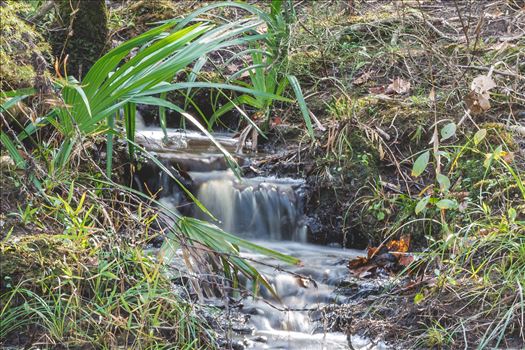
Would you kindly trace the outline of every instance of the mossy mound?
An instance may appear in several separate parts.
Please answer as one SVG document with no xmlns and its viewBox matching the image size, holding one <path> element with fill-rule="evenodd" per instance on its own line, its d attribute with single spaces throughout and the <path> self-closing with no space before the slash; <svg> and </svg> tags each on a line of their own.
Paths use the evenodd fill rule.
<svg viewBox="0 0 525 350">
<path fill-rule="evenodd" d="M 0 71 L 0 89 L 4 91 L 9 90 L 33 86 L 36 75 L 33 64 L 38 57 L 50 58 L 50 46 L 36 29 L 21 18 L 22 14 L 26 14 L 31 10 L 31 5 L 21 1 L 5 0 L 0 2 L 0 35 L 1 39 L 0 52 L 0 62 L 2 62 L 2 68 Z"/>
<path fill-rule="evenodd" d="M 81 255 L 83 249 L 79 248 L 73 241 L 54 235 L 39 234 L 39 235 L 21 237 L 9 242 L 0 245 L 0 269 L 2 272 L 2 281 L 0 281 L 2 288 L 5 287 L 5 283 L 10 282 L 18 283 L 22 280 L 39 277 L 41 273 L 46 270 L 51 271 L 61 267 L 69 263 L 73 264 Z"/>
</svg>

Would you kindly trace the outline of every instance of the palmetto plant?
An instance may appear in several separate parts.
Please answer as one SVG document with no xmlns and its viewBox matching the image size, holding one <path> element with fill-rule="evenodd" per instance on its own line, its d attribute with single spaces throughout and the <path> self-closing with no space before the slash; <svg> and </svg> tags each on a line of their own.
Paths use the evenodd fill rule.
<svg viewBox="0 0 525 350">
<path fill-rule="evenodd" d="M 169 108 L 181 113 L 187 120 L 208 136 L 225 155 L 230 163 L 234 163 L 233 158 L 198 121 L 178 106 L 163 99 L 168 92 L 177 91 L 186 92 L 193 88 L 224 89 L 232 90 L 242 94 L 228 108 L 244 103 L 260 109 L 266 109 L 274 100 L 292 102 L 281 95 L 286 81 L 277 82 L 277 73 L 272 70 L 269 78 L 264 76 L 268 72 L 257 70 L 251 73 L 252 84 L 237 85 L 195 81 L 196 74 L 191 75 L 187 82 L 173 82 L 175 75 L 193 65 L 196 72 L 202 67 L 204 58 L 211 52 L 238 45 L 250 46 L 258 41 L 266 40 L 270 45 L 276 41 L 275 36 L 283 31 L 282 18 L 277 15 L 280 8 L 272 5 L 272 13 L 268 14 L 254 6 L 241 3 L 224 2 L 201 8 L 180 21 L 171 20 L 113 49 L 97 61 L 80 82 L 71 77 L 61 77 L 55 81 L 61 90 L 62 103 L 39 124 L 30 124 L 19 139 L 33 132 L 42 124 L 52 124 L 63 136 L 63 141 L 54 159 L 54 169 L 59 170 L 66 166 L 73 149 L 80 137 L 102 133 L 107 135 L 107 175 L 111 174 L 115 119 L 123 115 L 130 153 L 134 152 L 135 116 L 136 104 L 156 105 L 162 109 Z M 197 17 L 210 10 L 223 6 L 238 7 L 255 15 L 234 22 L 216 25 L 204 22 Z M 297 79 L 288 77 L 297 96 L 309 133 L 313 134 L 309 115 Z M 261 55 L 253 52 L 254 64 L 250 69 L 264 65 Z M 268 33 L 262 34 L 254 30 L 266 22 Z M 11 98 L 7 103 L 11 104 L 23 97 L 19 95 L 5 96 Z M 11 146 L 5 134 L 1 139 L 5 147 Z M 165 113 L 161 113 L 161 125 L 165 131 Z"/>
<path fill-rule="evenodd" d="M 263 127 L 267 130 L 270 120 L 270 109 L 274 102 L 282 99 L 288 84 L 292 87 L 294 93 L 310 137 L 314 137 L 313 127 L 310 116 L 299 82 L 295 76 L 286 74 L 286 67 L 287 63 L 285 50 L 289 33 L 289 25 L 294 16 L 292 1 L 272 0 L 269 13 L 262 13 L 255 7 L 243 3 L 237 6 L 257 14 L 266 22 L 266 32 L 264 39 L 250 44 L 249 48 L 233 55 L 226 63 L 227 64 L 236 59 L 244 59 L 244 67 L 230 76 L 227 81 L 247 88 L 266 92 L 267 95 L 243 94 L 233 98 L 229 102 L 217 109 L 208 121 L 208 127 L 212 128 L 221 116 L 233 109 L 239 110 L 244 117 L 248 116 L 238 108 L 242 105 L 249 106 L 257 111 L 256 115 L 262 116 Z M 262 132 L 251 120 L 247 120 L 257 131 Z M 242 79 L 243 75 L 248 75 L 248 81 Z M 248 62 L 243 58 L 249 56 Z"/>
<path fill-rule="evenodd" d="M 46 124 L 50 124 L 61 134 L 61 142 L 58 151 L 54 153 L 51 169 L 56 172 L 66 170 L 74 149 L 84 142 L 87 136 L 103 135 L 107 136 L 107 160 L 106 175 L 110 177 L 112 169 L 113 137 L 119 134 L 115 124 L 122 114 L 130 154 L 141 147 L 134 142 L 136 104 L 143 104 L 172 109 L 180 113 L 211 139 L 232 164 L 234 158 L 215 140 L 208 130 L 182 108 L 164 99 L 168 92 L 179 91 L 185 92 L 192 88 L 229 89 L 250 97 L 269 100 L 292 101 L 270 91 L 253 86 L 248 87 L 226 83 L 199 82 L 192 78 L 185 82 L 173 81 L 178 73 L 186 70 L 193 65 L 197 68 L 199 60 L 214 51 L 237 45 L 249 46 L 253 42 L 264 39 L 267 35 L 259 33 L 254 29 L 271 20 L 269 16 L 255 7 L 239 3 L 216 3 L 195 12 L 181 21 L 170 20 L 153 29 L 114 48 L 96 62 L 80 82 L 66 75 L 55 80 L 60 92 L 61 101 L 50 114 L 31 124 L 14 141 L 3 131 L 0 140 L 19 168 L 26 168 L 26 160 L 17 152 L 17 143 Z M 226 274 L 235 281 L 236 272 L 240 272 L 270 287 L 263 277 L 249 264 L 239 257 L 239 246 L 274 256 L 290 263 L 298 263 L 298 260 L 261 247 L 228 234 L 213 225 L 187 218 L 177 217 L 177 224 L 171 229 L 178 241 L 186 239 L 193 243 L 199 242 L 220 255 Z M 235 6 L 251 12 L 254 16 L 221 25 L 212 25 L 196 18 L 207 11 L 221 6 Z M 2 94 L 2 112 L 32 92 Z M 109 180 L 106 184 L 127 191 L 133 190 L 116 184 Z M 187 192 L 202 210 L 207 211 L 191 194 Z M 165 131 L 165 120 L 161 120 L 161 125 Z M 156 161 L 165 172 L 171 173 Z"/>
<path fill-rule="evenodd" d="M 117 47 L 97 61 L 81 82 L 74 81 L 70 78 L 59 81 L 65 106 L 56 109 L 57 118 L 48 119 L 64 136 L 58 167 L 65 165 L 71 152 L 77 130 L 84 136 L 106 131 L 108 135 L 108 174 L 111 169 L 111 150 L 114 120 L 118 116 L 121 109 L 125 111 L 124 115 L 127 137 L 132 141 L 134 137 L 134 105 L 139 104 L 155 105 L 173 109 L 183 114 L 186 119 L 213 139 L 198 121 L 178 106 L 156 96 L 172 91 L 196 87 L 237 90 L 244 93 L 270 97 L 269 93 L 232 85 L 195 82 L 172 82 L 175 75 L 193 63 L 200 57 L 220 48 L 260 39 L 259 35 L 247 35 L 248 31 L 261 24 L 260 20 L 252 19 L 246 19 L 218 26 L 199 23 L 183 27 L 184 22 L 171 21 L 149 31 Z M 139 50 L 137 54 L 125 62 L 123 60 L 135 49 Z M 230 160 L 231 156 L 216 143 Z"/>
</svg>

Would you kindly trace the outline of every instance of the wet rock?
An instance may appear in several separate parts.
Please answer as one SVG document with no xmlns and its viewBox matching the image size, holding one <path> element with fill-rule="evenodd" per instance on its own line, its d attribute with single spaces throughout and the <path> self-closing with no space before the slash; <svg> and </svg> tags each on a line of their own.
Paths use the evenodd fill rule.
<svg viewBox="0 0 525 350">
<path fill-rule="evenodd" d="M 253 347 L 254 346 L 254 342 L 252 340 L 245 338 L 243 341 L 243 343 L 248 349 Z"/>
<path fill-rule="evenodd" d="M 239 340 L 240 341 L 236 341 L 231 344 L 231 349 L 236 350 L 242 350 L 246 349 L 244 342 Z"/>
<path fill-rule="evenodd" d="M 219 342 L 219 345 L 220 349 L 237 350 L 242 350 L 246 349 L 246 347 L 242 340 L 232 341 L 223 340 Z"/>
<path fill-rule="evenodd" d="M 268 339 L 266 336 L 257 336 L 251 339 L 253 342 L 266 343 L 267 343 Z"/>
<path fill-rule="evenodd" d="M 324 317 L 324 311 L 322 310 L 314 310 L 316 311 L 312 311 L 309 315 L 311 320 L 315 322 L 322 320 Z"/>
<path fill-rule="evenodd" d="M 234 325 L 232 328 L 233 331 L 239 334 L 246 335 L 251 335 L 253 334 L 255 330 L 254 327 L 239 325 Z"/>
<path fill-rule="evenodd" d="M 266 313 L 260 308 L 255 307 L 252 307 L 248 308 L 243 308 L 241 311 L 246 314 L 253 315 L 258 315 L 262 316 Z"/>
</svg>

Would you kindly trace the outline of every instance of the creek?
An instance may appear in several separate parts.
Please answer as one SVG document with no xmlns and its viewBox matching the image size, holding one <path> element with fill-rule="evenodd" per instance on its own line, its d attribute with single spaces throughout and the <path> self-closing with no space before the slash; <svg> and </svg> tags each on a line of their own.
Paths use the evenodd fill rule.
<svg viewBox="0 0 525 350">
<path fill-rule="evenodd" d="M 339 294 L 336 289 L 348 279 L 348 260 L 364 253 L 361 251 L 311 244 L 307 240 L 306 214 L 303 206 L 305 191 L 304 179 L 269 177 L 238 178 L 228 169 L 223 156 L 204 135 L 192 131 L 168 130 L 168 143 L 162 141 L 164 135 L 160 128 L 140 126 L 137 135 L 138 142 L 150 151 L 154 152 L 167 165 L 183 169 L 186 179 L 197 198 L 219 221 L 218 225 L 226 231 L 266 247 L 301 259 L 302 266 L 288 266 L 276 260 L 251 252 L 243 251 L 242 256 L 255 261 L 254 266 L 270 281 L 280 301 L 263 288 L 258 298 L 245 297 L 240 312 L 247 321 L 248 334 L 236 334 L 236 339 L 251 349 L 327 349 L 349 349 L 349 339 L 342 333 L 329 332 L 322 309 L 326 305 L 341 304 L 349 301 L 348 294 Z M 162 200 L 188 215 L 207 220 L 200 210 L 189 210 L 176 186 L 170 185 L 159 169 L 148 174 L 163 186 Z M 234 152 L 238 141 L 229 134 L 215 134 L 215 138 L 227 149 Z M 351 337 L 352 345 L 355 349 L 381 349 L 381 346 L 371 347 L 368 340 L 358 337 Z M 250 158 L 245 156 L 238 159 L 242 165 L 249 164 Z"/>
</svg>

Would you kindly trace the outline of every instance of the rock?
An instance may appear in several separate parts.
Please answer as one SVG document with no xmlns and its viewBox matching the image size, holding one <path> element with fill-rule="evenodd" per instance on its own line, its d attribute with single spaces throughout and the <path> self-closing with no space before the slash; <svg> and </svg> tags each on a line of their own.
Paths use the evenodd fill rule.
<svg viewBox="0 0 525 350">
<path fill-rule="evenodd" d="M 257 336 L 250 339 L 254 342 L 264 343 L 267 343 L 268 339 L 266 336 L 258 335 L 260 336 Z"/>
<path fill-rule="evenodd" d="M 238 325 L 237 326 L 233 326 L 232 329 L 235 332 L 239 334 L 246 335 L 250 335 L 254 333 L 254 329 L 253 327 Z"/>
<path fill-rule="evenodd" d="M 242 312 L 246 314 L 253 315 L 259 315 L 261 316 L 265 314 L 264 310 L 263 310 L 260 308 L 255 307 L 251 307 L 251 308 L 242 309 Z"/>
<path fill-rule="evenodd" d="M 226 340 L 223 340 L 219 342 L 219 348 L 222 349 L 242 350 L 246 349 L 246 347 L 243 342 L 244 341 L 239 340 L 230 342 Z"/>
<path fill-rule="evenodd" d="M 246 347 L 243 342 L 239 340 L 239 341 L 232 342 L 231 347 L 231 349 L 236 350 L 242 350 L 246 349 Z"/>
</svg>

